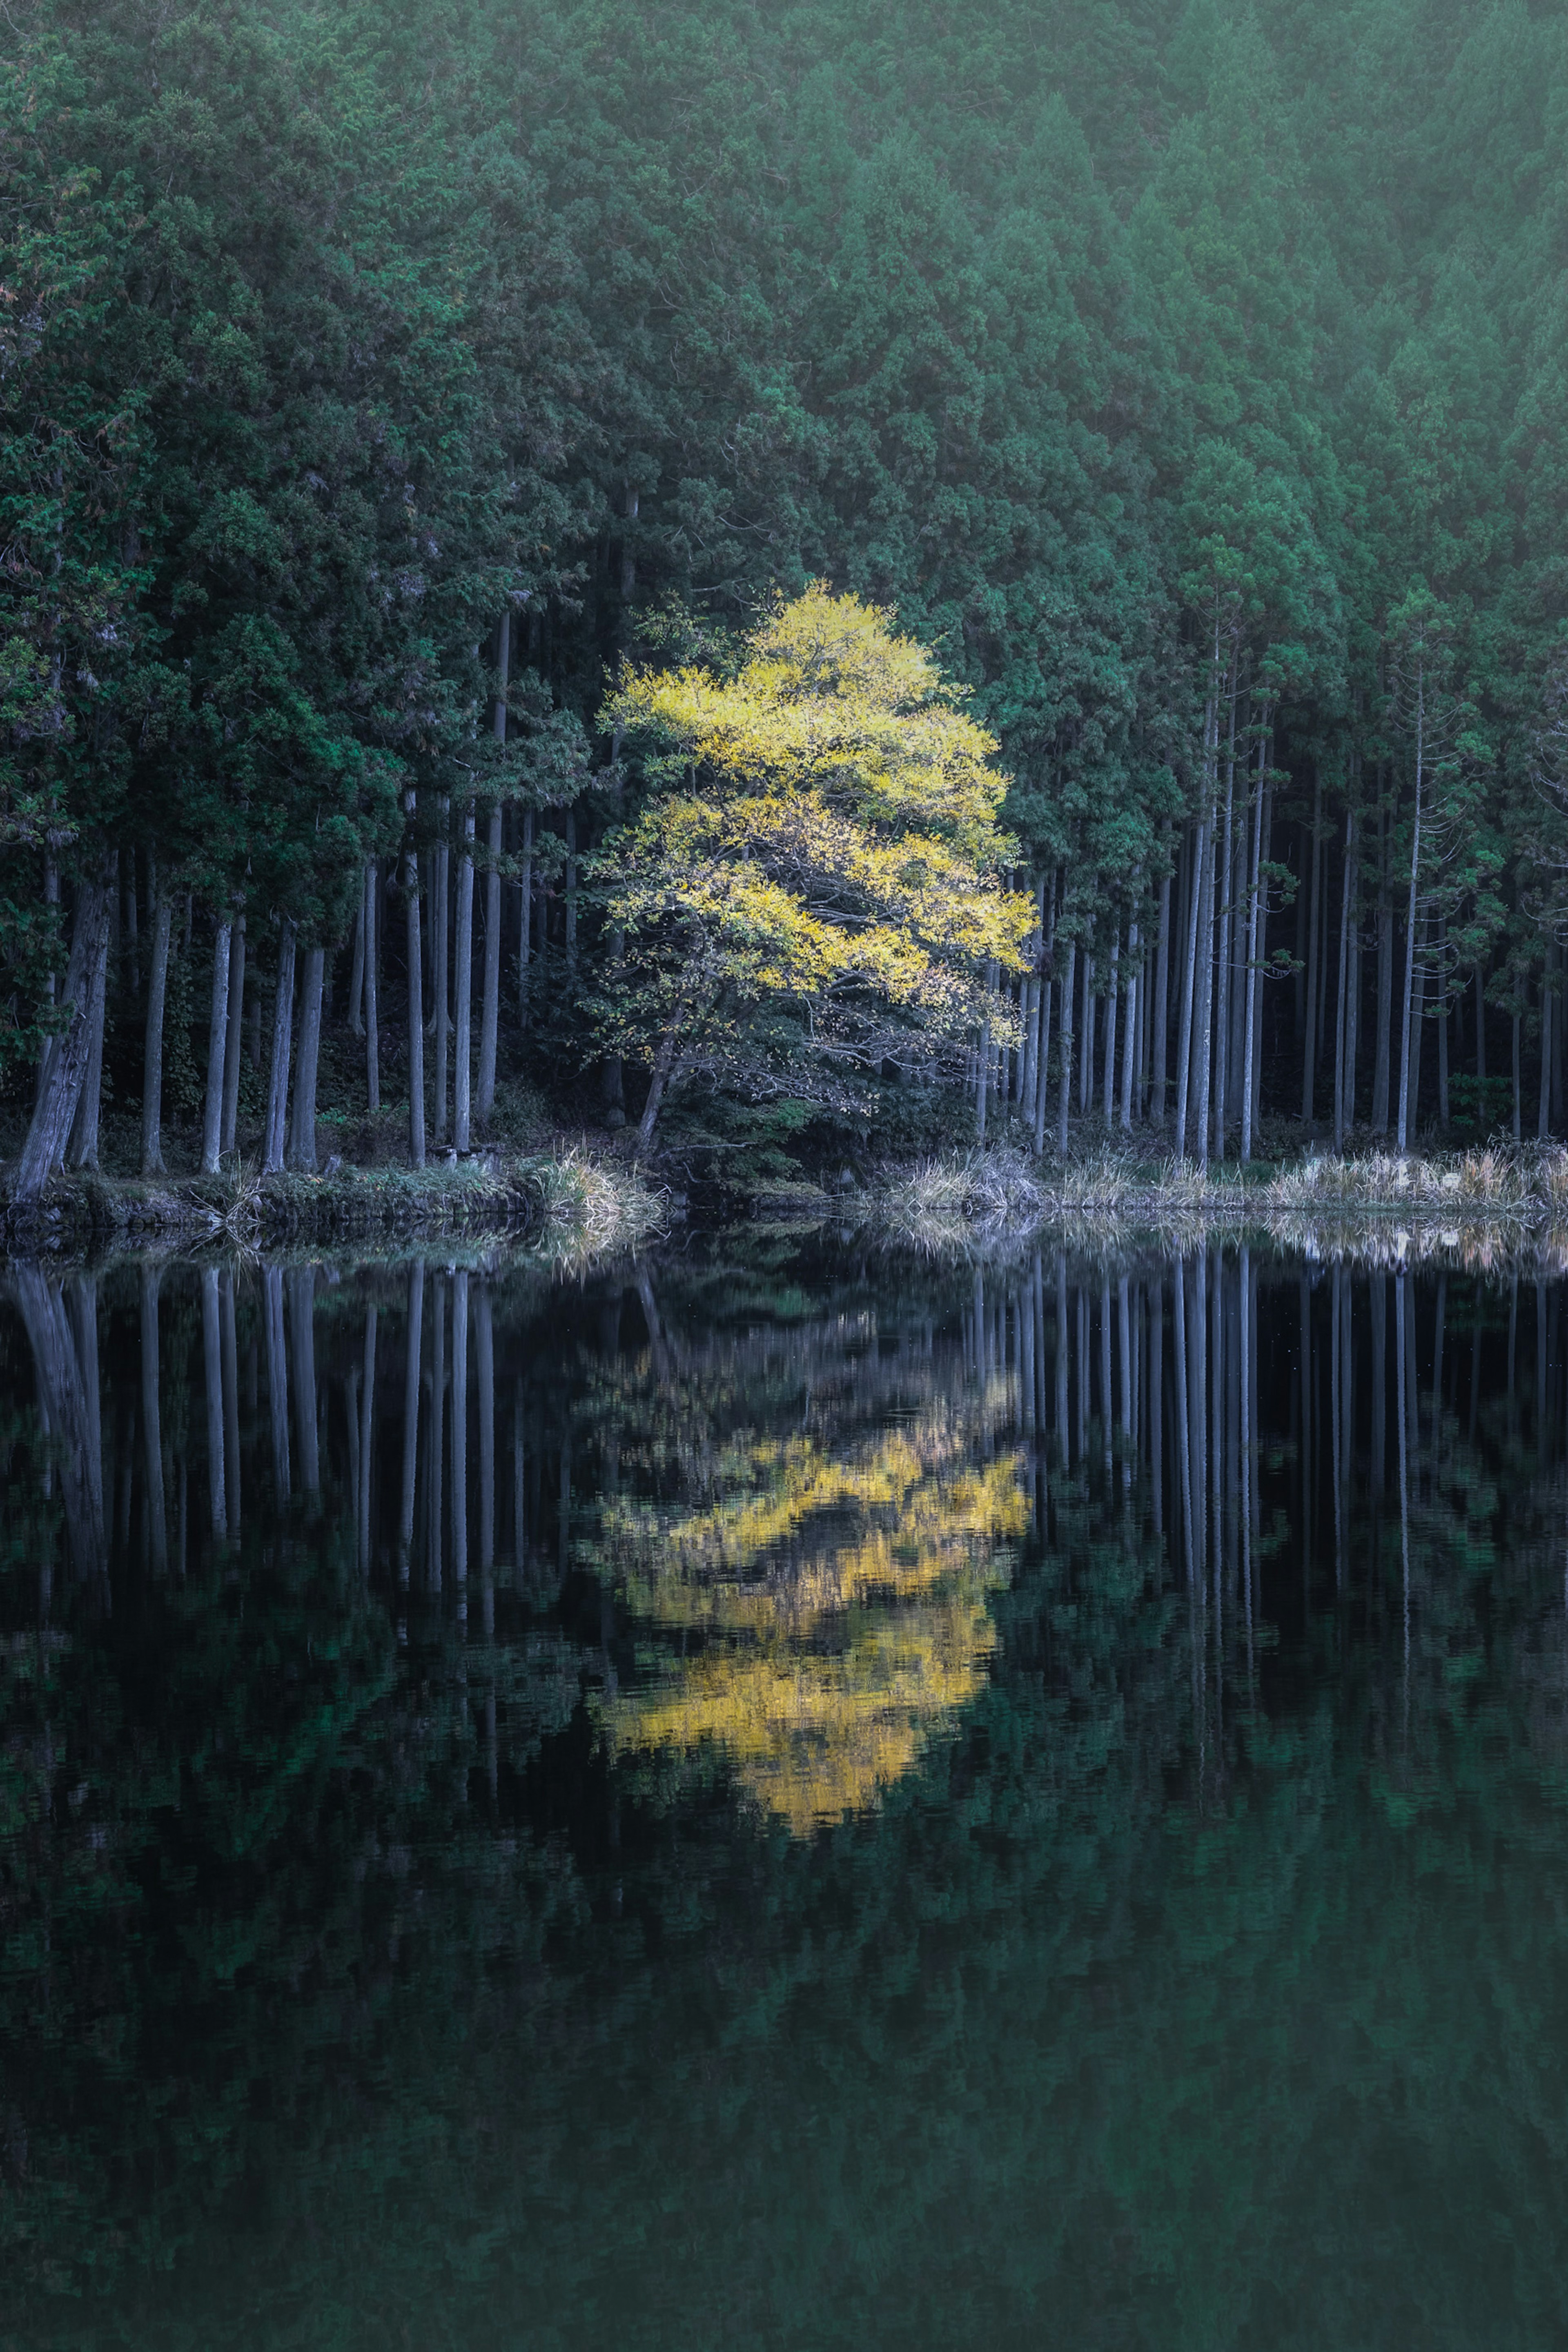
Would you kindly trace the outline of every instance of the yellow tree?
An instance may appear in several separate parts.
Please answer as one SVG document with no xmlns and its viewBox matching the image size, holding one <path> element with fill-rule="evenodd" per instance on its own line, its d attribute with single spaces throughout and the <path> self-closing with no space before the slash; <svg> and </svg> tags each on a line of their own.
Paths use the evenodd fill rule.
<svg viewBox="0 0 1568 2352">
<path fill-rule="evenodd" d="M 928 652 L 895 632 L 889 615 L 819 584 L 774 613 L 746 642 L 741 666 L 728 679 L 695 667 L 625 674 L 603 716 L 638 760 L 653 792 L 639 815 L 609 842 L 597 867 L 608 919 L 625 942 L 601 1015 L 608 1049 L 644 1061 L 652 1074 L 639 1138 L 647 1146 L 671 1076 L 693 1069 L 750 1091 L 841 1101 L 884 1062 L 931 1073 L 953 1068 L 989 1018 L 998 1036 L 996 969 L 1021 970 L 1033 903 L 1006 887 L 1005 870 L 1018 853 L 997 822 L 1008 779 L 992 764 L 998 746 L 963 709 L 965 690 L 945 680 Z"/>
</svg>

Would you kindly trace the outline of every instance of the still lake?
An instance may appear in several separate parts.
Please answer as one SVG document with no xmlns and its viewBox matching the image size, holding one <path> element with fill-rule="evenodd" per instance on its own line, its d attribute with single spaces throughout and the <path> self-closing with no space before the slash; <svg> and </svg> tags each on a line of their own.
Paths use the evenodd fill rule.
<svg viewBox="0 0 1568 2352">
<path fill-rule="evenodd" d="M 757 1233 L 695 1238 L 637 1266 L 563 1281 L 522 1260 L 124 1262 L 89 1273 L 0 1268 L 0 2347 L 517 2347 L 736 2352 L 744 2347 L 1541 2347 L 1568 2341 L 1568 1410 L 1563 1288 L 1530 1272 L 1368 1273 L 1234 1247 L 1097 1259 L 1051 1249 L 977 1272 Z"/>
</svg>

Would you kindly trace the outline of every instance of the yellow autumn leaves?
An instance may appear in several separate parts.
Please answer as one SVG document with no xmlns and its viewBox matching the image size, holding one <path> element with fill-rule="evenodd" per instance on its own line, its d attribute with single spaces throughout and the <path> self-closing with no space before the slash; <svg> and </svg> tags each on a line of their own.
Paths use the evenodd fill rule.
<svg viewBox="0 0 1568 2352">
<path fill-rule="evenodd" d="M 652 1062 L 662 1085 L 683 1065 L 809 1095 L 822 1088 L 825 1073 L 936 1064 L 970 1043 L 988 1013 L 987 967 L 1019 968 L 1034 910 L 1002 881 L 1012 846 L 997 822 L 1007 780 L 992 764 L 998 747 L 921 646 L 895 633 L 884 614 L 816 585 L 756 630 L 732 679 L 695 668 L 628 674 L 605 709 L 604 722 L 637 749 L 656 794 L 598 861 L 606 916 L 625 940 L 616 987 L 601 1015 L 608 1044 Z"/>
<path fill-rule="evenodd" d="M 1008 1544 L 1024 1529 L 1028 1507 L 1012 1455 L 977 1463 L 975 1431 L 958 1407 L 940 1402 L 844 1460 L 828 1455 L 813 1438 L 754 1442 L 734 1471 L 732 1489 L 713 1506 L 673 1520 L 625 1505 L 607 1528 L 632 1614 L 685 1654 L 664 1675 L 605 1705 L 604 1734 L 615 1753 L 719 1750 L 749 1795 L 798 1834 L 875 1803 L 980 1688 L 995 1638 L 986 1596 L 1007 1575 Z"/>
</svg>

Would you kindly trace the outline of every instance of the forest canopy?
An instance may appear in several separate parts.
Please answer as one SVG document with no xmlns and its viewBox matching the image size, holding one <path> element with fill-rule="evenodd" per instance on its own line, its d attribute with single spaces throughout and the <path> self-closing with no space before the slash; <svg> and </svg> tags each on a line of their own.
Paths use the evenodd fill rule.
<svg viewBox="0 0 1568 2352">
<path fill-rule="evenodd" d="M 276 5 L 172 11 L 131 0 L 22 0 L 0 26 L 0 1075 L 24 1192 L 97 1157 L 110 1113 L 135 1121 L 145 1171 L 183 1120 L 207 1169 L 237 1149 L 316 1166 L 318 1093 L 424 1151 L 504 1138 L 528 1102 L 579 1121 L 905 1148 L 1011 1124 L 1036 1147 L 1144 1128 L 1186 1153 L 1252 1156 L 1262 1131 L 1563 1133 L 1567 840 L 1565 9 L 1449 0 L 1073 1 L 1055 7 L 796 5 Z M 883 668 L 826 688 L 790 635 L 835 612 Z M 858 705 L 847 751 L 813 731 L 832 696 Z"/>
</svg>

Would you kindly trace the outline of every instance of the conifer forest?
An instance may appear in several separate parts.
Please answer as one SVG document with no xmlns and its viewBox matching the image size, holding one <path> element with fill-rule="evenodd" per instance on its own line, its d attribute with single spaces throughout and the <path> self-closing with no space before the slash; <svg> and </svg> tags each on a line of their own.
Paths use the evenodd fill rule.
<svg viewBox="0 0 1568 2352">
<path fill-rule="evenodd" d="M 1568 919 L 1567 10 L 1543 2 L 988 0 L 961 12 L 910 0 L 664 0 L 639 8 L 459 0 L 173 7 L 136 0 L 17 0 L 0 25 L 0 1088 L 16 1195 L 118 1153 L 120 1171 L 317 1168 L 333 1131 L 420 1164 L 548 1119 L 652 1150 L 684 1133 L 736 1154 L 905 1152 L 1000 1134 L 1041 1154 L 1140 1132 L 1198 1163 L 1275 1154 L 1293 1140 L 1567 1132 L 1563 996 Z"/>
</svg>

